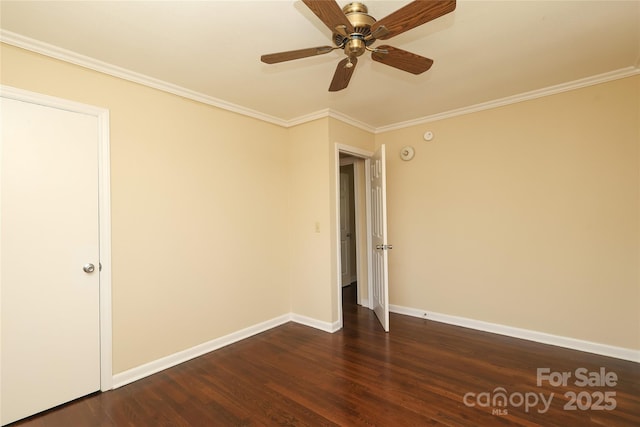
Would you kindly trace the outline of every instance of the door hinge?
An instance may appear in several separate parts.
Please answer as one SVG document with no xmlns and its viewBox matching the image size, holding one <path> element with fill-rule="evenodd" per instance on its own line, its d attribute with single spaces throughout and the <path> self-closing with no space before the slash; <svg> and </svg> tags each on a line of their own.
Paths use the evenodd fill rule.
<svg viewBox="0 0 640 427">
<path fill-rule="evenodd" d="M 393 245 L 387 244 L 383 244 L 385 245 L 378 245 L 377 244 L 376 249 L 381 250 L 389 250 L 393 249 Z"/>
</svg>

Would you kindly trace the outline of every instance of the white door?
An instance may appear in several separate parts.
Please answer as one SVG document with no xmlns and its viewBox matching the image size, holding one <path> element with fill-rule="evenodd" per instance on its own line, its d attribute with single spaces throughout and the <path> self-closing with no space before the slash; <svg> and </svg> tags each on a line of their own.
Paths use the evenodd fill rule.
<svg viewBox="0 0 640 427">
<path fill-rule="evenodd" d="M 342 287 L 350 285 L 352 276 L 351 267 L 352 262 L 351 257 L 351 223 L 350 208 L 349 204 L 350 198 L 349 178 L 347 173 L 340 172 L 340 228 L 341 250 L 341 261 Z"/>
<path fill-rule="evenodd" d="M 6 98 L 0 98 L 1 137 L 0 142 L 0 290 L 1 323 L 0 372 L 0 420 L 3 425 L 96 391 L 100 389 L 99 236 L 98 217 L 98 118 L 93 116 Z"/>
<path fill-rule="evenodd" d="M 372 223 L 371 227 L 372 255 L 372 291 L 373 309 L 385 331 L 389 332 L 388 281 L 388 251 L 391 247 L 387 241 L 386 191 L 385 147 L 383 143 L 371 159 L 371 201 Z"/>
</svg>

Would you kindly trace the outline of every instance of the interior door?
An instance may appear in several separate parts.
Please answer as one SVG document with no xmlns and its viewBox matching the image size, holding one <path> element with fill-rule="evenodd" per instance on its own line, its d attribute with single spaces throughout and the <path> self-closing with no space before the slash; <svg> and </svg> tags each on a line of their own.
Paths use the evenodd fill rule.
<svg viewBox="0 0 640 427">
<path fill-rule="evenodd" d="M 349 178 L 347 173 L 341 172 L 340 175 L 340 227 L 341 249 L 341 263 L 342 287 L 346 286 L 350 284 L 352 275 L 351 268 L 351 238 L 352 232 L 351 232 L 350 209 L 349 202 L 350 198 L 349 183 Z"/>
<path fill-rule="evenodd" d="M 2 126 L 0 144 L 0 306 L 1 310 L 0 389 L 0 420 L 3 425 L 96 391 L 100 389 L 99 246 L 98 199 L 98 119 L 93 116 L 1 97 L 0 109 Z"/>
<path fill-rule="evenodd" d="M 388 277 L 388 251 L 392 246 L 388 244 L 387 237 L 386 188 L 385 147 L 383 143 L 371 159 L 371 210 L 372 214 L 371 218 L 372 264 L 372 298 L 374 311 L 385 331 L 389 331 Z"/>
</svg>

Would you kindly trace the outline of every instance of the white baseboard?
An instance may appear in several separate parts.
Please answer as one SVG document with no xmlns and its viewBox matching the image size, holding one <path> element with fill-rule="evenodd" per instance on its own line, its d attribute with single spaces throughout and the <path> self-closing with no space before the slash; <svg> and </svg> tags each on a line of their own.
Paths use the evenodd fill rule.
<svg viewBox="0 0 640 427">
<path fill-rule="evenodd" d="M 188 349 L 184 350 L 117 374 L 113 376 L 113 389 L 115 389 L 169 368 L 192 359 L 260 333 L 281 325 L 292 320 L 290 314 L 286 314 L 275 318 L 224 336 L 198 345 Z"/>
<path fill-rule="evenodd" d="M 640 363 L 640 351 L 566 337 L 535 331 L 513 327 L 466 318 L 395 305 L 389 305 L 390 312 L 426 319 L 434 321 L 507 336 L 533 341 L 601 355 L 630 361 Z"/>
<path fill-rule="evenodd" d="M 318 329 L 332 334 L 343 327 L 339 321 L 332 323 L 326 322 L 300 315 L 289 313 L 224 336 L 192 347 L 139 366 L 117 374 L 113 376 L 112 388 L 115 389 L 190 360 L 205 354 L 281 325 L 291 321 Z"/>
<path fill-rule="evenodd" d="M 143 378 L 205 354 L 281 325 L 290 321 L 331 333 L 335 332 L 342 328 L 342 324 L 338 321 L 331 323 L 301 315 L 289 313 L 210 341 L 156 360 L 117 374 L 113 376 L 113 390 Z M 406 307 L 391 304 L 389 308 L 391 312 L 435 321 L 439 322 L 533 341 L 621 359 L 640 363 L 640 351 L 581 340 L 476 320 Z"/>
<path fill-rule="evenodd" d="M 342 324 L 338 321 L 331 323 L 300 315 L 292 313 L 290 321 L 315 328 L 326 332 L 333 333 L 337 331 L 342 328 Z"/>
</svg>

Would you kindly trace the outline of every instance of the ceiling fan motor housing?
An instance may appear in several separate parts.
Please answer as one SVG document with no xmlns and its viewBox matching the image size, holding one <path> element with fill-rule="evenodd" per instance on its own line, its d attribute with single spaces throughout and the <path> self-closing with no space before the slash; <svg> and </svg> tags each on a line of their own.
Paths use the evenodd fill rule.
<svg viewBox="0 0 640 427">
<path fill-rule="evenodd" d="M 368 9 L 364 4 L 357 2 L 352 2 L 343 7 L 342 11 L 354 28 L 354 33 L 347 36 L 337 33 L 333 34 L 334 43 L 338 46 L 344 46 L 345 54 L 351 58 L 361 56 L 365 51 L 367 46 L 371 45 L 376 38 L 366 37 L 371 35 L 370 27 L 377 21 L 372 16 L 368 15 Z"/>
</svg>

